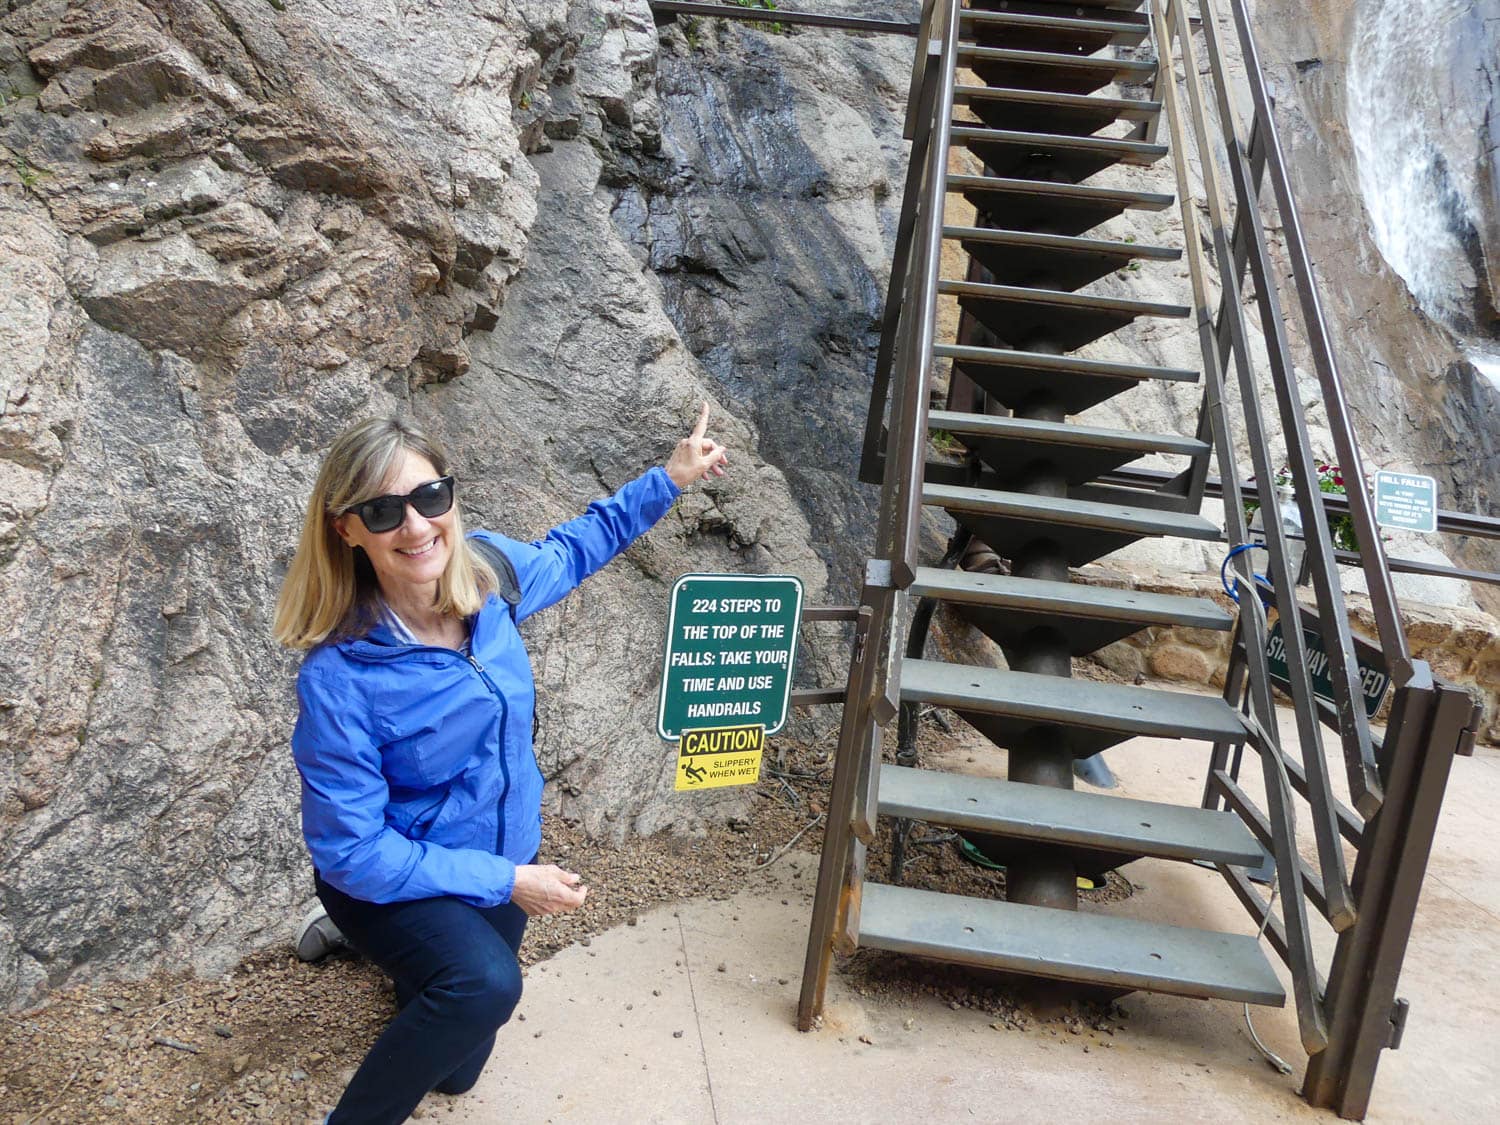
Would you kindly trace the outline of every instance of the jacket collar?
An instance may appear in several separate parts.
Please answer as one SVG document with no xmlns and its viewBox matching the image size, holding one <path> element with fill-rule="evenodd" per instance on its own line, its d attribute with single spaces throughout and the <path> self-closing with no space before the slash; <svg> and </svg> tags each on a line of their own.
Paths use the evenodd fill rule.
<svg viewBox="0 0 1500 1125">
<path fill-rule="evenodd" d="M 361 637 L 337 642 L 336 647 L 353 657 L 369 660 L 389 660 L 407 652 L 424 650 L 434 647 L 404 643 L 385 622 L 377 622 L 370 631 Z M 494 637 L 500 615 L 509 612 L 494 594 L 489 594 L 474 620 L 471 639 L 471 649 L 478 650 Z"/>
</svg>

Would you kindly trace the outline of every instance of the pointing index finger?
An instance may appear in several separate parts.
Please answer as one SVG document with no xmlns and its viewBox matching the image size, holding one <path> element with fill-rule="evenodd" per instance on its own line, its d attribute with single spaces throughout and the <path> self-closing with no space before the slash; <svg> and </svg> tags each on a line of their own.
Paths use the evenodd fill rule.
<svg viewBox="0 0 1500 1125">
<path fill-rule="evenodd" d="M 694 428 L 691 436 L 696 439 L 701 439 L 705 436 L 710 412 L 709 402 L 704 401 L 700 415 Z"/>
</svg>

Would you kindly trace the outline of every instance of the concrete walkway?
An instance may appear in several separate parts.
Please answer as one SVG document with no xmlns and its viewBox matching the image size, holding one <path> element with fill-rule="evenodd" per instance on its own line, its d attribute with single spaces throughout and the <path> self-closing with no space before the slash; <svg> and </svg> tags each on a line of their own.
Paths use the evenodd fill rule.
<svg viewBox="0 0 1500 1125">
<path fill-rule="evenodd" d="M 826 1025 L 804 1036 L 792 1026 L 816 869 L 814 858 L 794 852 L 727 901 L 696 900 L 656 910 L 531 969 L 519 1020 L 509 1025 L 479 1086 L 465 1098 L 430 1098 L 425 1112 L 450 1122 L 812 1123 L 906 1119 L 939 1122 L 1084 1120 L 1249 1122 L 1336 1119 L 1308 1108 L 1295 1093 L 1304 1064 L 1292 1009 L 1251 1009 L 1261 1038 L 1295 1067 L 1293 1076 L 1277 1074 L 1250 1045 L 1240 1005 L 1134 993 L 1120 1002 L 1130 1018 L 1115 1036 L 1043 1026 L 1023 1031 L 995 1030 L 984 1012 L 952 1008 L 935 998 L 860 997 L 834 975 Z M 1491 878 L 1500 830 L 1487 805 L 1500 790 L 1500 753 L 1484 749 L 1456 767 L 1400 991 L 1413 1005 L 1404 1045 L 1383 1055 L 1369 1121 L 1500 1121 L 1500 1098 L 1492 1074 L 1500 1053 L 1500 886 Z M 1245 933 L 1254 929 L 1218 875 L 1191 866 L 1146 860 L 1125 869 L 1138 890 L 1131 899 L 1105 907 L 1112 913 Z M 1109 755 L 1128 795 L 1196 804 L 1204 770 L 1204 747 L 1138 739 Z M 1325 972 L 1334 936 L 1320 925 Z"/>
</svg>

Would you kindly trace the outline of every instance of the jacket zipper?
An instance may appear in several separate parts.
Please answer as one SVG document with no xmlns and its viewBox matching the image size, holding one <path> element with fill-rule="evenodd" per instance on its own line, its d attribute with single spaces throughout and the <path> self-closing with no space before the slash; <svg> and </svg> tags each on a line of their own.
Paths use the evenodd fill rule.
<svg viewBox="0 0 1500 1125">
<path fill-rule="evenodd" d="M 439 809 L 449 797 L 449 793 L 445 791 L 444 795 L 433 801 L 425 807 L 412 819 L 411 826 L 413 830 L 421 824 L 422 820 L 430 814 Z M 431 827 L 431 823 L 423 828 L 423 839 Z"/>
<path fill-rule="evenodd" d="M 503 855 L 504 828 L 504 801 L 510 785 L 509 765 L 507 761 L 505 736 L 509 715 L 509 706 L 505 698 L 489 677 L 482 664 L 476 660 L 471 652 L 460 652 L 440 646 L 418 645 L 403 647 L 423 651 L 438 652 L 462 658 L 472 667 L 487 689 L 499 701 L 501 712 L 499 739 L 499 760 L 503 781 L 499 804 L 496 809 L 497 823 L 495 855 Z M 393 659 L 397 655 L 373 657 L 382 660 Z"/>
<path fill-rule="evenodd" d="M 504 784 L 496 812 L 497 826 L 495 848 L 495 855 L 503 855 L 504 826 L 504 801 L 510 781 L 506 755 L 505 733 L 509 715 L 509 705 L 487 675 L 484 668 L 470 652 L 463 652 L 463 656 L 475 671 L 481 680 L 501 704 L 502 715 L 499 734 L 500 746 L 500 764 L 504 780 Z"/>
</svg>

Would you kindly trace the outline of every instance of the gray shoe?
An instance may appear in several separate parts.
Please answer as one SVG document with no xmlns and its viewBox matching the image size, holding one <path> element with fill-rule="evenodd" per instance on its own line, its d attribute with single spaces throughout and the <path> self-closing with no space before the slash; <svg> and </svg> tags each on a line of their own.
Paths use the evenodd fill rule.
<svg viewBox="0 0 1500 1125">
<path fill-rule="evenodd" d="M 320 904 L 313 908 L 303 919 L 296 932 L 294 944 L 296 954 L 303 962 L 314 962 L 332 953 L 350 948 L 348 942 Z"/>
</svg>

